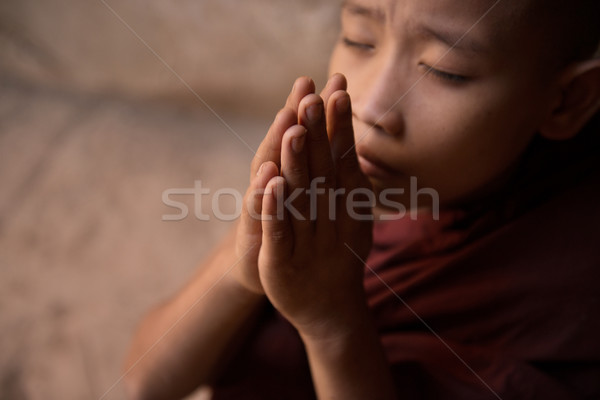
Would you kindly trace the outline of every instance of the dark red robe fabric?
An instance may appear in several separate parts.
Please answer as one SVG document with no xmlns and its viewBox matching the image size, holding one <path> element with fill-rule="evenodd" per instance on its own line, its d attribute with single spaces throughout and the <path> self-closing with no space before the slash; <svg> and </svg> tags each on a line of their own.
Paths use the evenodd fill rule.
<svg viewBox="0 0 600 400">
<path fill-rule="evenodd" d="M 566 399 L 600 399 L 600 220 L 599 125 L 597 117 L 576 139 L 561 143 L 535 139 L 514 176 L 501 191 L 478 203 L 442 211 L 439 222 L 422 214 L 415 222 L 409 218 L 375 224 L 374 245 L 365 274 L 365 286 L 373 316 L 391 367 L 400 399 Z M 214 400 L 233 399 L 315 399 L 308 365 L 301 340 L 291 325 L 270 308 L 214 387 Z"/>
</svg>

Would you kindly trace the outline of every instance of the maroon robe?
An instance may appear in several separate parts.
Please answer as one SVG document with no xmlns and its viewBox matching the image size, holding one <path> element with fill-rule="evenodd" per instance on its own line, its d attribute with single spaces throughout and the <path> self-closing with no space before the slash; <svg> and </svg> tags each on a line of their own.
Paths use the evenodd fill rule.
<svg viewBox="0 0 600 400">
<path fill-rule="evenodd" d="M 439 222 L 422 215 L 415 221 L 408 218 L 375 224 L 374 247 L 365 274 L 365 286 L 371 310 L 391 368 L 400 399 L 600 399 L 600 176 L 597 159 L 600 131 L 597 117 L 576 139 L 566 142 L 534 141 L 514 176 L 502 191 L 477 204 L 442 211 Z M 291 325 L 270 308 L 214 387 L 214 400 L 233 399 L 315 399 L 309 367 L 301 340 Z"/>
</svg>

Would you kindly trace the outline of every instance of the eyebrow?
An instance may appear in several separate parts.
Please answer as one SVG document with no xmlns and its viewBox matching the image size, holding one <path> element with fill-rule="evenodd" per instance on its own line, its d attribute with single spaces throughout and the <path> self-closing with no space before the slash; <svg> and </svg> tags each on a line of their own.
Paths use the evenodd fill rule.
<svg viewBox="0 0 600 400">
<path fill-rule="evenodd" d="M 475 53 L 485 53 L 489 49 L 484 44 L 468 36 L 469 31 L 454 31 L 435 28 L 420 23 L 418 24 L 410 24 L 412 30 L 418 35 L 433 39 L 444 44 L 449 48 L 467 51 Z"/>
<path fill-rule="evenodd" d="M 449 48 L 475 53 L 484 53 L 488 51 L 488 47 L 479 41 L 469 36 L 470 30 L 460 31 L 455 31 L 437 28 L 432 27 L 422 23 L 418 23 L 411 21 L 408 25 L 414 33 L 423 37 L 433 39 L 445 45 Z M 345 0 L 342 5 L 342 9 L 355 15 L 363 16 L 381 23 L 385 21 L 386 17 L 385 11 L 380 8 L 369 7 L 350 0 Z"/>
<path fill-rule="evenodd" d="M 346 0 L 342 5 L 342 10 L 345 10 L 351 13 L 351 14 L 363 16 L 376 21 L 381 22 L 385 21 L 386 14 L 382 9 L 378 8 L 371 8 L 357 3 L 350 0 Z"/>
</svg>

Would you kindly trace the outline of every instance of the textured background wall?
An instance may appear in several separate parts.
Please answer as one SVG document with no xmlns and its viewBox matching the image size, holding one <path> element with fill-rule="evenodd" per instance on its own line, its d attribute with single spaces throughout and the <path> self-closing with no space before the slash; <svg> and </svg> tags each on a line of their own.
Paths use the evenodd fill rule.
<svg viewBox="0 0 600 400">
<path fill-rule="evenodd" d="M 137 322 L 149 308 L 171 295 L 195 273 L 198 264 L 233 223 L 216 220 L 198 221 L 192 217 L 180 222 L 162 222 L 162 215 L 174 212 L 161 202 L 164 189 L 192 187 L 197 179 L 208 189 L 232 188 L 244 193 L 248 177 L 248 165 L 275 112 L 298 74 L 312 75 L 323 84 L 328 56 L 337 30 L 337 1 L 129 0 L 110 0 L 110 6 L 148 45 L 228 123 L 229 129 L 195 98 L 182 83 L 100 0 L 1 0 L 0 5 L 0 398 L 12 400 L 63 399 L 124 399 L 120 382 L 122 358 Z M 206 197 L 202 212 L 210 213 L 211 203 Z M 194 207 L 190 197 L 179 199 Z M 191 398 L 205 398 L 203 392 Z"/>
<path fill-rule="evenodd" d="M 69 0 L 36 1 L 32 0 L 3 0 L 0 5 L 0 73 L 55 87 L 82 90 L 94 93 L 115 93 L 133 97 L 177 99 L 186 102 L 194 99 L 174 74 L 157 59 L 157 54 L 188 84 L 211 104 L 242 108 L 272 109 L 289 88 L 294 77 L 300 75 L 312 75 L 321 83 L 325 75 L 329 52 L 337 31 L 337 7 L 340 1 L 214 0 L 130 0 L 126 1 L 100 0 L 85 1 Z M 152 50 L 144 45 L 129 29 L 133 30 Z"/>
</svg>

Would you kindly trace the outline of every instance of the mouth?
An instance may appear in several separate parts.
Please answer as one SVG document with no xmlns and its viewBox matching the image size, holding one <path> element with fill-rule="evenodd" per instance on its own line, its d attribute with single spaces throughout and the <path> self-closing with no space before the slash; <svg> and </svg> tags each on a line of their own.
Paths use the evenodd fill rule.
<svg viewBox="0 0 600 400">
<path fill-rule="evenodd" d="M 361 169 L 366 175 L 372 178 L 381 179 L 387 180 L 392 178 L 397 177 L 398 173 L 396 172 L 380 160 L 370 155 L 364 154 L 358 152 L 358 158 Z"/>
</svg>

